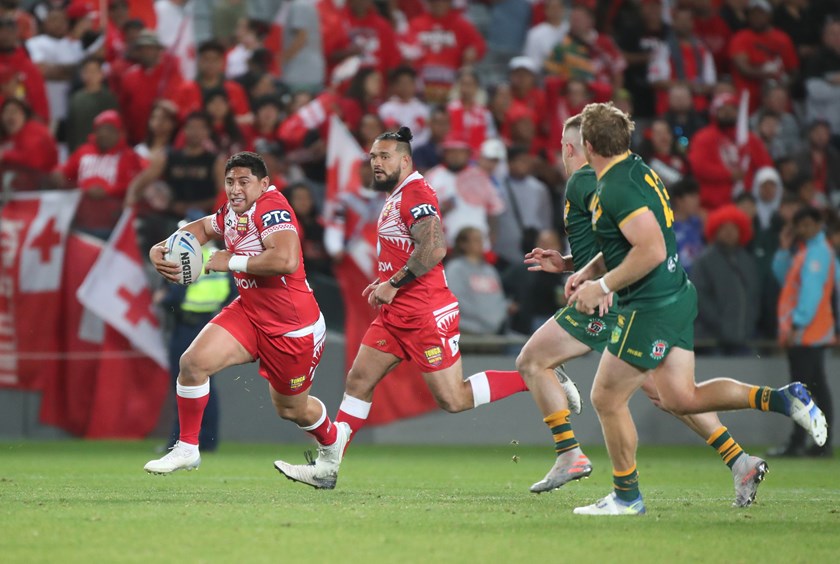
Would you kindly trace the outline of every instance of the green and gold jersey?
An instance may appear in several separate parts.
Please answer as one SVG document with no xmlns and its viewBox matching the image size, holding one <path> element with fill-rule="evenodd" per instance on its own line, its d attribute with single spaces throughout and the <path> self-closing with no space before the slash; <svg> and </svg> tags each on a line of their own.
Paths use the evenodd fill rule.
<svg viewBox="0 0 840 564">
<path fill-rule="evenodd" d="M 658 175 L 637 155 L 629 153 L 626 157 L 616 161 L 604 171 L 598 180 L 596 192 L 590 205 L 592 213 L 592 224 L 599 247 L 603 254 L 608 270 L 615 269 L 625 258 L 632 247 L 621 231 L 621 227 L 628 221 L 649 210 L 653 212 L 662 231 L 666 247 L 666 260 L 643 278 L 618 292 L 621 306 L 652 304 L 666 300 L 685 287 L 687 276 L 679 262 L 676 241 L 673 231 L 674 215 L 671 209 L 667 190 Z"/>
<path fill-rule="evenodd" d="M 579 269 L 586 265 L 599 251 L 592 224 L 591 218 L 590 203 L 596 191 L 596 176 L 594 170 L 586 164 L 571 175 L 566 184 L 564 220 L 575 268 Z"/>
</svg>

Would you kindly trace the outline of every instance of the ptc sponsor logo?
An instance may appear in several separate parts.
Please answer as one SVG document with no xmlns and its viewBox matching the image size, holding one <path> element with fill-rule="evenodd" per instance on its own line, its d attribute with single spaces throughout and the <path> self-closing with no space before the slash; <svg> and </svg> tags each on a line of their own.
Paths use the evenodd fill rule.
<svg viewBox="0 0 840 564">
<path fill-rule="evenodd" d="M 181 252 L 180 257 L 181 267 L 183 279 L 183 284 L 187 285 L 192 283 L 193 279 L 190 262 L 190 257 L 188 252 Z"/>
<path fill-rule="evenodd" d="M 653 343 L 650 356 L 655 360 L 660 360 L 664 357 L 668 347 L 668 343 L 662 340 L 657 340 Z"/>
<path fill-rule="evenodd" d="M 428 204 L 420 204 L 416 206 L 411 208 L 410 211 L 414 219 L 419 219 L 419 218 L 438 214 L 434 205 Z"/>
<path fill-rule="evenodd" d="M 234 280 L 237 288 L 244 289 L 249 289 L 258 288 L 257 280 L 252 278 L 235 278 Z"/>
<path fill-rule="evenodd" d="M 378 264 L 378 268 L 380 272 L 385 272 L 394 270 L 391 262 L 387 262 L 379 261 Z"/>
<path fill-rule="evenodd" d="M 442 356 L 442 350 L 440 346 L 435 346 L 424 351 L 427 363 L 431 366 L 435 366 L 440 365 L 443 359 Z"/>
<path fill-rule="evenodd" d="M 264 213 L 261 217 L 261 221 L 265 227 L 287 223 L 291 223 L 292 219 L 291 213 L 287 210 L 275 210 Z"/>
</svg>

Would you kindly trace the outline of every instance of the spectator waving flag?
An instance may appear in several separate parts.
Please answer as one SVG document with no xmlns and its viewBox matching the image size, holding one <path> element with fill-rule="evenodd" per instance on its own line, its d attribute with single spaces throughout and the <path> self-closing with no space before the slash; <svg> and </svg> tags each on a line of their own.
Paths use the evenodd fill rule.
<svg viewBox="0 0 840 564">
<path fill-rule="evenodd" d="M 366 330 L 377 314 L 362 296 L 362 291 L 377 276 L 376 225 L 384 200 L 383 195 L 362 187 L 361 166 L 366 166 L 365 154 L 345 125 L 336 115 L 330 117 L 330 125 L 327 149 L 327 184 L 325 214 L 327 226 L 325 243 L 330 254 L 338 260 L 335 269 L 345 307 L 345 335 L 346 371 L 350 369 Z M 378 425 L 423 414 L 436 408 L 436 404 L 415 365 L 404 362 L 391 372 L 377 388 L 367 424 Z"/>
<path fill-rule="evenodd" d="M 168 364 L 159 320 L 152 303 L 152 294 L 144 270 L 137 243 L 134 222 L 135 214 L 133 210 L 126 210 L 121 217 L 109 241 L 78 291 L 78 299 L 87 308 L 127 338 L 133 346 L 155 360 L 160 367 L 167 368 Z"/>
</svg>

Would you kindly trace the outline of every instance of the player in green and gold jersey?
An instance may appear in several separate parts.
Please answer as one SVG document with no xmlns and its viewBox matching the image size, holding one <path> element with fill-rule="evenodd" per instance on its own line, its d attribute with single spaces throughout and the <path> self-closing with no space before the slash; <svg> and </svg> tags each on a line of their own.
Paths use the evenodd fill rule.
<svg viewBox="0 0 840 564">
<path fill-rule="evenodd" d="M 568 306 L 561 309 L 528 340 L 517 360 L 517 368 L 531 389 L 555 438 L 556 461 L 543 480 L 531 486 L 531 492 L 539 493 L 555 489 L 570 481 L 591 474 L 591 463 L 580 450 L 568 420 L 569 411 L 560 393 L 552 394 L 546 389 L 556 388 L 551 373 L 563 363 L 593 350 L 602 353 L 617 323 L 618 315 L 613 309 L 602 315 L 584 314 Z M 573 270 L 575 264 L 586 265 L 600 252 L 592 226 L 592 213 L 589 208 L 596 191 L 595 171 L 588 165 L 582 148 L 580 132 L 581 115 L 568 118 L 564 126 L 562 141 L 562 159 L 569 177 L 566 186 L 565 223 L 572 255 L 564 258 L 558 251 L 536 249 L 525 258 L 531 270 L 554 272 Z M 742 507 L 750 505 L 755 498 L 757 489 L 767 470 L 767 465 L 762 459 L 748 455 L 732 437 L 714 413 L 676 416 L 715 449 L 733 473 L 736 495 L 734 506 Z M 652 378 L 648 376 L 642 388 L 654 403 L 658 405 L 658 396 Z"/>
<path fill-rule="evenodd" d="M 574 509 L 577 514 L 604 515 L 644 514 L 645 508 L 639 489 L 635 458 L 637 435 L 627 402 L 651 375 L 663 408 L 679 415 L 752 408 L 786 414 L 810 431 L 817 445 L 826 441 L 826 419 L 802 384 L 794 383 L 781 389 L 753 386 L 722 377 L 697 385 L 694 380 L 693 326 L 698 298 L 679 261 L 668 194 L 660 179 L 639 157 L 628 152 L 633 124 L 628 116 L 610 104 L 588 104 L 582 115 L 581 133 L 586 156 L 597 177 L 597 190 L 591 201 L 592 224 L 601 253 L 567 280 L 566 295 L 579 312 L 590 314 L 604 309 L 613 290 L 618 295 L 617 318 L 594 380 L 591 399 L 600 420 L 613 468 L 614 492 L 594 504 Z"/>
</svg>

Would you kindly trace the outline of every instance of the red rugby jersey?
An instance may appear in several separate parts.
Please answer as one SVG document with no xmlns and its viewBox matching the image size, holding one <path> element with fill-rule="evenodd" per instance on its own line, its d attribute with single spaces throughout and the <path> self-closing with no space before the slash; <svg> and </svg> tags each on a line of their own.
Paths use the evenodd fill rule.
<svg viewBox="0 0 840 564">
<path fill-rule="evenodd" d="M 410 230 L 414 223 L 423 218 L 434 215 L 440 219 L 438 200 L 434 191 L 419 172 L 415 171 L 400 184 L 386 200 L 378 221 L 378 272 L 380 281 L 385 282 L 406 264 L 415 247 Z M 411 317 L 438 310 L 442 307 L 457 301 L 449 289 L 445 277 L 442 263 L 438 263 L 431 271 L 400 288 L 391 304 L 383 306 L 383 311 L 407 317 Z"/>
<path fill-rule="evenodd" d="M 303 257 L 301 251 L 298 269 L 291 274 L 270 276 L 257 276 L 245 273 L 233 273 L 243 307 L 253 323 L 266 334 L 273 336 L 285 334 L 314 324 L 320 316 L 319 307 L 306 279 Z M 290 230 L 297 234 L 299 230 L 298 221 L 288 201 L 275 187 L 271 186 L 244 214 L 239 215 L 231 209 L 229 203 L 225 203 L 216 213 L 213 223 L 215 232 L 224 236 L 225 249 L 238 255 L 255 256 L 264 251 L 263 239 L 276 232 Z"/>
</svg>

